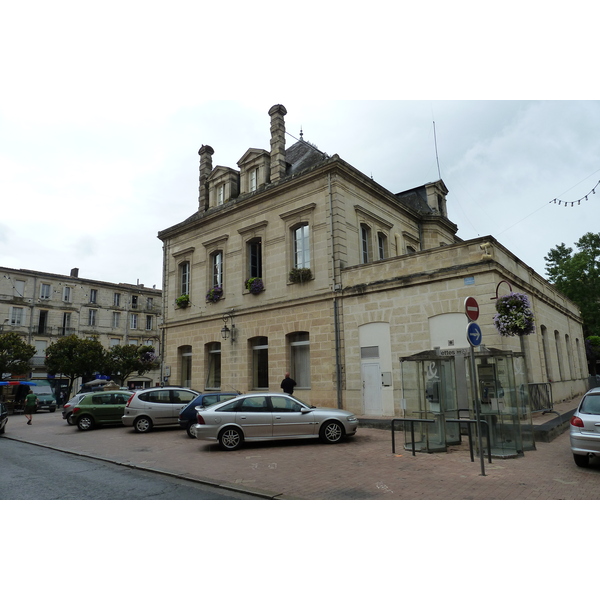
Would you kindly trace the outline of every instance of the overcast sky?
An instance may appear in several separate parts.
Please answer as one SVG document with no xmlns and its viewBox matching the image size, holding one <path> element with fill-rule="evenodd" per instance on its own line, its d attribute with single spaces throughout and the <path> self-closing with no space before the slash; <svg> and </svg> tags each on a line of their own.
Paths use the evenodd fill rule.
<svg viewBox="0 0 600 600">
<path fill-rule="evenodd" d="M 375 1 L 368 16 L 345 15 L 334 34 L 325 26 L 336 13 L 325 2 L 317 14 L 309 1 L 301 17 L 290 13 L 275 21 L 271 3 L 252 4 L 265 16 L 248 31 L 253 11 L 244 4 L 234 12 L 177 1 L 168 4 L 127 2 L 97 4 L 61 2 L 5 5 L 0 23 L 0 46 L 4 59 L 0 99 L 0 266 L 67 274 L 76 266 L 84 278 L 162 286 L 162 249 L 156 233 L 185 219 L 197 210 L 199 146 L 209 143 L 214 149 L 213 164 L 233 167 L 250 146 L 269 150 L 269 107 L 280 102 L 287 107 L 288 147 L 300 134 L 330 155 L 335 153 L 394 193 L 438 179 L 438 169 L 449 190 L 448 211 L 461 239 L 492 235 L 543 276 L 545 253 L 561 242 L 571 245 L 588 231 L 596 232 L 600 191 L 574 207 L 549 203 L 555 198 L 568 203 L 584 198 L 600 180 L 600 102 L 572 100 L 594 92 L 595 76 L 582 79 L 572 63 L 565 64 L 566 37 L 560 51 L 552 44 L 542 48 L 529 29 L 526 47 L 523 40 L 527 20 L 514 25 L 510 45 L 506 28 L 495 34 L 442 19 L 445 4 L 438 4 L 438 19 L 429 19 L 425 38 L 422 21 L 428 19 L 427 6 L 386 19 Z M 492 101 L 488 98 L 535 98 L 536 84 L 541 97 L 567 97 L 567 101 L 509 100 Z M 519 53 L 527 47 L 547 59 L 525 60 Z M 561 21 L 542 19 L 546 34 Z M 491 38 L 491 49 L 483 52 L 485 37 Z M 581 50 L 589 42 L 586 36 L 577 40 Z M 494 66 L 507 69 L 492 76 Z M 210 19 L 224 24 L 215 30 Z M 360 25 L 361 36 L 349 33 Z M 403 33 L 398 36 L 400 15 Z"/>
</svg>

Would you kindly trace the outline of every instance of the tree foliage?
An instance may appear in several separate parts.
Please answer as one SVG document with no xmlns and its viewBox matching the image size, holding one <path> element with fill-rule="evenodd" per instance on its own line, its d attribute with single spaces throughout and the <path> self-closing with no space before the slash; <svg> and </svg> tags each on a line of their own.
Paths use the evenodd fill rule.
<svg viewBox="0 0 600 600">
<path fill-rule="evenodd" d="M 82 339 L 73 334 L 61 338 L 48 347 L 46 353 L 46 368 L 51 375 L 61 374 L 69 380 L 67 397 L 70 397 L 75 379 L 80 377 L 85 381 L 90 380 L 94 374 L 103 370 L 106 362 L 106 353 L 101 343 L 97 340 Z"/>
<path fill-rule="evenodd" d="M 0 333 L 0 378 L 3 374 L 20 375 L 28 373 L 32 370 L 29 361 L 35 354 L 36 350 L 34 346 L 27 344 L 21 336 L 14 332 Z"/>
<path fill-rule="evenodd" d="M 111 347 L 107 354 L 106 359 L 105 373 L 122 385 L 128 377 L 134 373 L 141 375 L 155 368 L 158 363 L 152 346 L 119 345 Z"/>
<path fill-rule="evenodd" d="M 585 341 L 586 358 L 587 358 L 589 369 L 591 375 L 597 375 L 597 364 L 600 359 L 600 336 L 589 336 Z"/>
<path fill-rule="evenodd" d="M 545 257 L 548 280 L 555 285 L 558 290 L 579 306 L 583 320 L 584 332 L 585 336 L 600 335 L 600 234 L 587 233 L 576 242 L 576 251 L 562 243 L 551 250 Z"/>
</svg>

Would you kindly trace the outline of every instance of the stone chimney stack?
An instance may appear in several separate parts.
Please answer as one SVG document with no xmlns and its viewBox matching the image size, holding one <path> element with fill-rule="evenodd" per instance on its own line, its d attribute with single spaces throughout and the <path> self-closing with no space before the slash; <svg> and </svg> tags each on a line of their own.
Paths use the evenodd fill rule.
<svg viewBox="0 0 600 600">
<path fill-rule="evenodd" d="M 212 171 L 212 156 L 214 152 L 213 148 L 203 144 L 198 153 L 200 157 L 199 178 L 199 212 L 204 212 L 208 207 L 208 183 L 207 181 L 209 176 Z"/>
<path fill-rule="evenodd" d="M 285 148 L 285 127 L 284 116 L 288 113 L 283 105 L 278 104 L 273 106 L 268 112 L 271 117 L 271 124 L 270 129 L 271 133 L 270 172 L 270 178 L 271 182 L 275 182 L 284 177 L 286 171 Z"/>
<path fill-rule="evenodd" d="M 74 278 L 78 278 L 79 274 L 79 268 L 72 268 L 70 274 L 70 276 Z"/>
</svg>

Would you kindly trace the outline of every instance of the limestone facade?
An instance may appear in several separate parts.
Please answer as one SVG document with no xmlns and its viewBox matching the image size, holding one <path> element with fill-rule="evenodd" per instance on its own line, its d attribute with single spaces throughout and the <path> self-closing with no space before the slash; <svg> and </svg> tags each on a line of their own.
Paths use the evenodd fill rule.
<svg viewBox="0 0 600 600">
<path fill-rule="evenodd" d="M 474 296 L 482 310 L 479 319 L 485 346 L 520 351 L 519 338 L 501 338 L 492 323 L 496 295 L 513 290 L 529 294 L 536 317 L 537 332 L 524 339 L 530 382 L 552 382 L 555 401 L 584 391 L 587 372 L 579 309 L 492 237 L 464 241 L 457 237 L 457 226 L 448 219 L 447 188 L 441 180 L 396 194 L 389 191 L 335 155 L 329 156 L 302 139 L 285 149 L 285 108 L 278 104 L 271 109 L 271 151 L 249 148 L 238 162 L 240 171 L 212 165 L 213 147 L 200 148 L 200 181 L 198 209 L 186 220 L 158 233 L 164 250 L 164 367 L 170 384 L 189 385 L 196 389 L 280 391 L 279 384 L 288 370 L 298 384 L 294 394 L 312 404 L 344 407 L 359 414 L 396 415 L 401 402 L 400 358 L 433 348 L 452 349 L 467 348 L 464 298 Z M 265 289 L 255 294 L 247 287 L 258 276 Z M 208 291 L 217 287 L 221 295 L 215 303 L 206 299 Z M 187 305 L 175 302 L 185 294 L 190 298 Z"/>
<path fill-rule="evenodd" d="M 63 336 L 74 334 L 84 338 L 97 338 L 107 350 L 112 345 L 134 344 L 154 346 L 157 353 L 161 351 L 162 290 L 138 285 L 106 282 L 80 278 L 78 269 L 73 269 L 69 276 L 22 269 L 0 268 L 0 324 L 4 332 L 13 331 L 23 336 L 27 343 L 36 348 L 36 354 L 32 360 L 32 379 L 44 379 L 47 375 L 44 366 L 45 351 L 48 346 Z M 141 376 L 134 375 L 129 379 L 132 384 L 143 387 L 160 383 L 160 373 L 158 369 Z"/>
</svg>

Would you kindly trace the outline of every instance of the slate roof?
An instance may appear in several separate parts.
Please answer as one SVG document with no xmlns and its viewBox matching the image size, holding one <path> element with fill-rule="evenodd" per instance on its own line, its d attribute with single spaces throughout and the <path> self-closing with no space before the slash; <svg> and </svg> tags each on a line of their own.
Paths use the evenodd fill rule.
<svg viewBox="0 0 600 600">
<path fill-rule="evenodd" d="M 422 214 L 427 214 L 433 212 L 426 199 L 426 190 L 424 185 L 423 186 L 395 194 L 396 198 L 402 203 Z"/>
<path fill-rule="evenodd" d="M 287 165 L 286 172 L 286 176 L 293 175 L 306 169 L 311 168 L 322 162 L 328 158 L 326 154 L 322 152 L 306 141 L 300 140 L 286 149 L 286 161 Z"/>
</svg>

